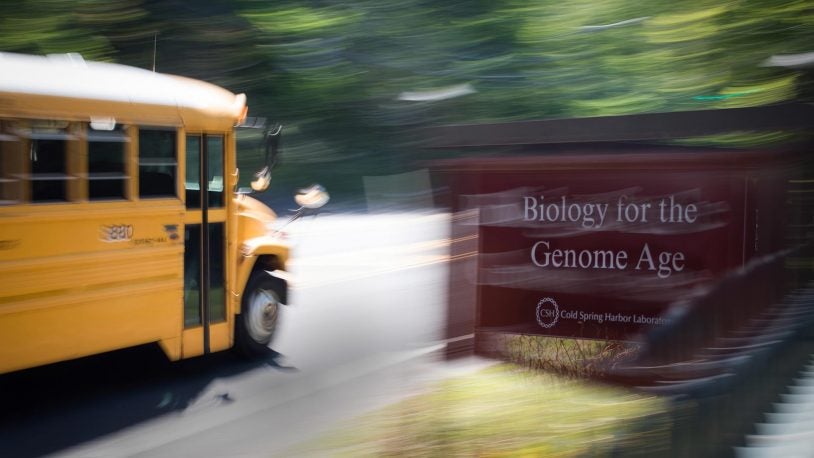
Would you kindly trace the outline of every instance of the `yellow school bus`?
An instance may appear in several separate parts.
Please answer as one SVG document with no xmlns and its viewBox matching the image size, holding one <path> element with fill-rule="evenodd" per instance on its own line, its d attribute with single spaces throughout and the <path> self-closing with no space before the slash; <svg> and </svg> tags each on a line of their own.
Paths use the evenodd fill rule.
<svg viewBox="0 0 814 458">
<path fill-rule="evenodd" d="M 157 342 L 172 361 L 236 347 L 251 355 L 263 352 L 271 340 L 277 323 L 279 304 L 287 302 L 287 285 L 284 273 L 290 249 L 271 227 L 276 213 L 243 190 L 237 191 L 236 128 L 246 118 L 246 97 L 204 82 L 116 64 L 88 62 L 75 55 L 45 57 L 0 53 L 0 373 L 147 343 Z M 320 188 L 312 188 L 309 196 L 299 196 L 306 206 L 319 207 L 328 197 Z M 251 187 L 266 190 L 274 150 Z M 271 141 L 280 131 L 266 133 Z"/>
</svg>

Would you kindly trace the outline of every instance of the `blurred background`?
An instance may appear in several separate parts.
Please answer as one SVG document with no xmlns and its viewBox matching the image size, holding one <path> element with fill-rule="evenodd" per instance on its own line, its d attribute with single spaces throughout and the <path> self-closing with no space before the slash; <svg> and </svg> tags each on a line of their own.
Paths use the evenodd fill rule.
<svg viewBox="0 0 814 458">
<path fill-rule="evenodd" d="M 110 61 L 205 80 L 248 95 L 250 115 L 265 117 L 284 124 L 284 166 L 277 170 L 269 197 L 289 199 L 293 188 L 320 181 L 333 193 L 332 208 L 364 204 L 364 177 L 397 174 L 417 169 L 416 161 L 432 155 L 418 147 L 422 140 L 418 127 L 429 125 L 622 114 L 763 105 L 811 96 L 811 80 L 798 61 L 772 61 L 773 56 L 810 52 L 814 37 L 814 11 L 809 1 L 651 1 L 644 4 L 613 0 L 567 2 L 502 0 L 437 2 L 416 0 L 304 1 L 219 0 L 200 2 L 176 0 L 24 0 L 0 4 L 0 51 L 40 54 L 78 52 L 88 60 Z M 759 136 L 737 135 L 713 139 L 718 143 L 753 145 L 777 140 L 785 134 L 771 133 Z M 259 163 L 247 147 L 242 150 L 244 181 Z"/>
</svg>

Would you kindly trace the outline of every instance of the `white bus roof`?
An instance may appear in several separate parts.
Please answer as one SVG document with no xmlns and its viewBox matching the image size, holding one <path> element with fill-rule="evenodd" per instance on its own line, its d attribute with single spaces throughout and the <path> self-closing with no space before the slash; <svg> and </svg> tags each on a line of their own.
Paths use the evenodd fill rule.
<svg viewBox="0 0 814 458">
<path fill-rule="evenodd" d="M 237 124 L 245 113 L 245 95 L 232 93 L 215 85 L 192 79 L 153 72 L 143 69 L 117 64 L 86 61 L 76 54 L 57 55 L 44 57 L 0 52 L 0 116 L 20 117 L 86 119 L 90 117 L 113 117 L 121 122 L 180 125 L 193 129 L 227 129 Z"/>
</svg>

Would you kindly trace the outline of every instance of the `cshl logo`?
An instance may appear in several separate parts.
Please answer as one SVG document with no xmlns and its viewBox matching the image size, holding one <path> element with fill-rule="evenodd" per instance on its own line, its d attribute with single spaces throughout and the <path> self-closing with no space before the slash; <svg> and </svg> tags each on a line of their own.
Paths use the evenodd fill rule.
<svg viewBox="0 0 814 458">
<path fill-rule="evenodd" d="M 553 327 L 557 323 L 559 316 L 559 308 L 557 303 L 552 297 L 546 297 L 539 301 L 536 308 L 536 318 L 539 325 L 544 328 L 548 329 Z"/>
</svg>

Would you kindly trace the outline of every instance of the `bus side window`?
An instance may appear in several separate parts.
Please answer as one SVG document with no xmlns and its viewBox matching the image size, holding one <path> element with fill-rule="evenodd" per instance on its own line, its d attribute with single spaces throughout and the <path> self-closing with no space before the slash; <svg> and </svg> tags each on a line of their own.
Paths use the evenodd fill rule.
<svg viewBox="0 0 814 458">
<path fill-rule="evenodd" d="M 87 134 L 88 146 L 88 195 L 91 200 L 114 199 L 120 200 L 125 198 L 125 183 L 128 178 L 125 167 L 125 147 L 129 140 L 125 132 L 124 126 L 118 126 L 110 131 L 95 130 L 89 125 Z"/>
<path fill-rule="evenodd" d="M 215 208 L 219 208 L 224 206 L 224 140 L 223 136 L 209 135 L 207 139 L 208 169 L 207 185 L 208 195 L 208 206 Z"/>
<path fill-rule="evenodd" d="M 24 157 L 23 150 L 23 141 L 4 123 L 0 122 L 0 205 L 7 205 L 19 203 L 23 200 L 22 191 L 22 182 L 20 177 L 24 170 L 23 161 Z"/>
<path fill-rule="evenodd" d="M 201 150 L 201 135 L 188 135 L 186 139 L 186 175 L 185 179 L 186 203 L 186 208 L 201 208 L 200 176 L 201 172 L 200 154 Z"/>
<path fill-rule="evenodd" d="M 68 141 L 76 141 L 76 137 L 68 133 L 68 123 L 61 121 L 32 121 L 31 129 L 23 132 L 29 137 L 29 145 L 28 158 L 30 162 L 30 168 L 28 176 L 31 188 L 30 201 L 35 202 L 57 202 L 69 200 L 67 181 L 77 178 L 68 173 Z"/>
<path fill-rule="evenodd" d="M 65 151 L 66 147 L 64 140 L 43 138 L 31 140 L 31 172 L 30 179 L 32 183 L 32 201 L 66 201 L 65 175 L 66 165 Z"/>
<path fill-rule="evenodd" d="M 176 147 L 176 130 L 155 130 L 139 128 L 139 197 L 176 197 L 177 152 Z"/>
<path fill-rule="evenodd" d="M 220 135 L 201 135 L 193 134 L 186 137 L 186 175 L 185 179 L 186 201 L 187 208 L 201 208 L 202 203 L 201 198 L 201 186 L 205 186 L 207 199 L 207 206 L 213 208 L 222 208 L 224 204 L 224 137 Z M 202 167 L 201 162 L 202 142 L 204 142 L 203 153 L 207 159 L 205 165 L 207 177 L 202 183 L 201 176 Z"/>
</svg>

